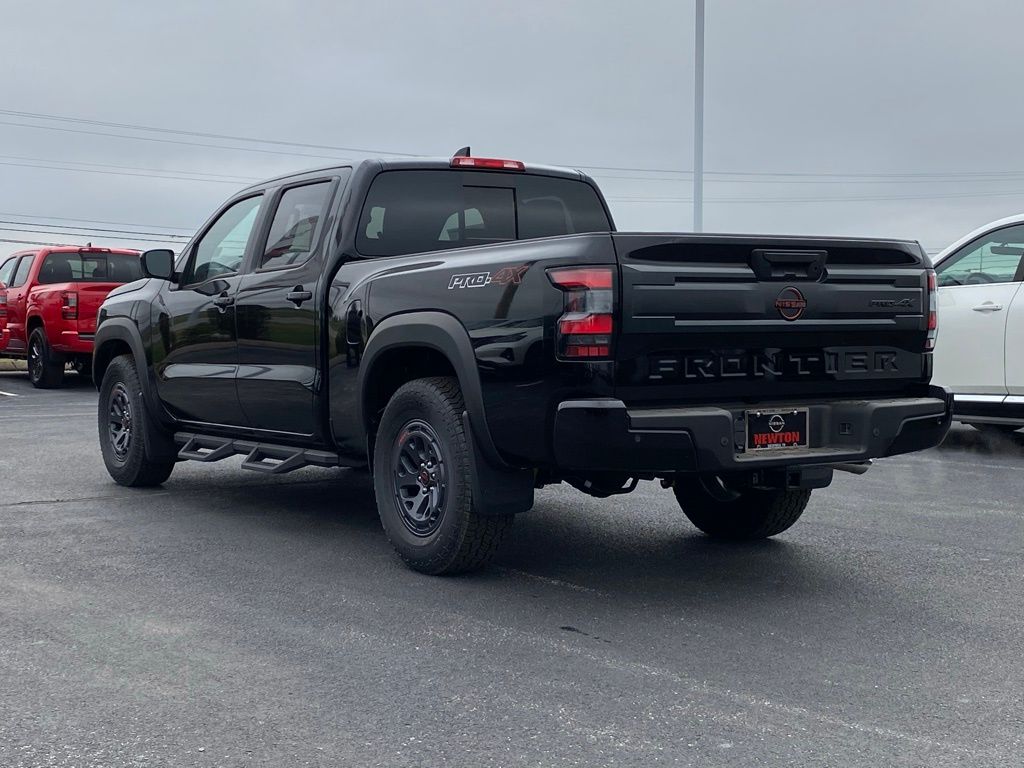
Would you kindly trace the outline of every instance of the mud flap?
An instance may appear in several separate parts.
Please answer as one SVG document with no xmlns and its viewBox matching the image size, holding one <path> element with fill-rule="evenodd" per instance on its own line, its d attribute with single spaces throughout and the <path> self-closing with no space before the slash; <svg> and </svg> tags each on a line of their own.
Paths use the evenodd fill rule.
<svg viewBox="0 0 1024 768">
<path fill-rule="evenodd" d="M 481 454 L 476 444 L 468 413 L 464 411 L 462 416 L 465 436 L 469 443 L 474 505 L 481 516 L 503 516 L 527 511 L 533 506 L 535 478 L 533 470 L 514 468 L 495 468 Z"/>
</svg>

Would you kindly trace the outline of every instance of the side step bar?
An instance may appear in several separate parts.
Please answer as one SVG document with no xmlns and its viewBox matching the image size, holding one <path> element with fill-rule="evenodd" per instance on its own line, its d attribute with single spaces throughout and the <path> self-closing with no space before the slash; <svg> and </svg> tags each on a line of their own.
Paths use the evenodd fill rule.
<svg viewBox="0 0 1024 768">
<path fill-rule="evenodd" d="M 338 455 L 332 452 L 316 450 L 192 433 L 174 433 L 175 443 L 181 447 L 178 453 L 179 459 L 207 462 L 216 462 L 233 455 L 246 455 L 241 468 L 271 474 L 282 474 L 307 466 L 335 467 L 340 465 Z"/>
</svg>

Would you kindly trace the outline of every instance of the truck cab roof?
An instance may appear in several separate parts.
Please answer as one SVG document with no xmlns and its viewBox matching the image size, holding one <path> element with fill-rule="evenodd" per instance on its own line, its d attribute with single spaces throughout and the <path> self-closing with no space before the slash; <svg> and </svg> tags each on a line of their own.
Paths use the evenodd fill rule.
<svg viewBox="0 0 1024 768">
<path fill-rule="evenodd" d="M 428 170 L 453 170 L 470 171 L 475 170 L 515 174 L 523 173 L 585 181 L 594 183 L 592 179 L 580 170 L 563 167 L 521 163 L 522 168 L 504 169 L 489 167 L 474 168 L 469 166 L 453 167 L 454 158 L 434 157 L 413 157 L 405 158 L 373 157 L 303 170 L 270 178 L 245 188 L 242 192 L 263 188 L 269 185 L 282 184 L 326 175 L 349 168 L 355 171 Z"/>
</svg>

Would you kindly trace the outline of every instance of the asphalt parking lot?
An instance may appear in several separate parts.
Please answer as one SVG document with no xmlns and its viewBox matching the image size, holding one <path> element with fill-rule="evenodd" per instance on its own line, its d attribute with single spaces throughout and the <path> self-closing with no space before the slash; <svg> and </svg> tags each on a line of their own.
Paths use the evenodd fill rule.
<svg viewBox="0 0 1024 768">
<path fill-rule="evenodd" d="M 1019 766 L 1024 748 L 1024 503 L 1024 433 L 995 443 L 959 426 L 940 450 L 880 462 L 863 478 L 840 474 L 831 488 L 816 493 L 803 520 L 777 540 L 746 545 L 716 545 L 690 526 L 668 493 L 649 483 L 632 495 L 602 502 L 562 487 L 542 491 L 495 567 L 470 578 L 424 578 L 401 567 L 380 530 L 365 474 L 309 468 L 278 479 L 238 470 L 239 458 L 214 465 L 182 463 L 162 489 L 136 492 L 113 485 L 104 470 L 96 445 L 95 392 L 79 380 L 58 391 L 33 391 L 22 373 L 0 373 L 0 766 L 408 766 L 614 765 Z"/>
</svg>

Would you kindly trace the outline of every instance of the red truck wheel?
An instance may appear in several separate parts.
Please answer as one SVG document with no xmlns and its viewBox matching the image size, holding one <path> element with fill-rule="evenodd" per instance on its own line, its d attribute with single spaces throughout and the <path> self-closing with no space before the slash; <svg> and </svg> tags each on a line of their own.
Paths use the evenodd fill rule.
<svg viewBox="0 0 1024 768">
<path fill-rule="evenodd" d="M 53 352 L 50 347 L 43 327 L 38 327 L 32 331 L 29 339 L 28 354 L 28 371 L 30 381 L 35 388 L 56 388 L 62 384 L 64 373 L 65 362 L 62 356 Z"/>
</svg>

